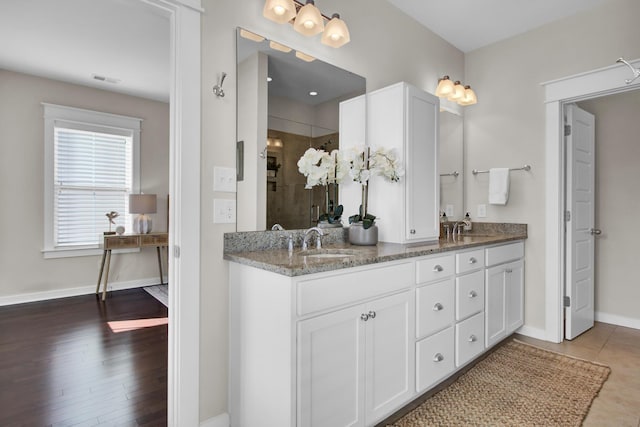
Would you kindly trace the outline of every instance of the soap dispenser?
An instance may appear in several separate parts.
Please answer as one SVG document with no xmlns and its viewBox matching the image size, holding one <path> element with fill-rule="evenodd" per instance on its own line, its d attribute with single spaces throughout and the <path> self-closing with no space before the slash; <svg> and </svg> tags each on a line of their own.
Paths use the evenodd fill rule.
<svg viewBox="0 0 640 427">
<path fill-rule="evenodd" d="M 467 212 L 463 220 L 464 226 L 464 231 L 471 231 L 472 229 L 472 223 L 469 212 Z"/>
</svg>

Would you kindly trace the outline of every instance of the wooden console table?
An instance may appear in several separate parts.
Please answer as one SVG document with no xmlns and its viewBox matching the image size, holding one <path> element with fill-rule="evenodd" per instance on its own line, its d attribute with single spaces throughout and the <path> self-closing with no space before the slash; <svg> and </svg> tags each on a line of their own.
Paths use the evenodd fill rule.
<svg viewBox="0 0 640 427">
<path fill-rule="evenodd" d="M 104 235 L 103 246 L 103 253 L 99 277 L 97 283 L 96 294 L 99 294 L 100 285 L 104 273 L 104 278 L 102 296 L 102 300 L 105 301 L 110 266 L 111 254 L 113 249 L 127 249 L 149 247 L 155 246 L 157 250 L 159 271 L 160 275 L 160 284 L 163 284 L 162 249 L 168 246 L 168 232 L 156 232 L 158 233 L 140 234 L 112 235 Z M 106 273 L 105 270 L 105 260 L 106 262 Z"/>
</svg>

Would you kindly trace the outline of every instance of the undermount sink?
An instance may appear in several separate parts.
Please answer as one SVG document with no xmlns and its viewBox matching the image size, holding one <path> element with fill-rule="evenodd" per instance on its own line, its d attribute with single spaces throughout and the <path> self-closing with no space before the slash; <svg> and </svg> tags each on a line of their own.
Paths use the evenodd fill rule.
<svg viewBox="0 0 640 427">
<path fill-rule="evenodd" d="M 309 250 L 300 252 L 299 255 L 302 256 L 314 258 L 342 258 L 354 256 L 357 254 L 354 250 L 346 249 L 316 249 L 314 250 Z"/>
</svg>

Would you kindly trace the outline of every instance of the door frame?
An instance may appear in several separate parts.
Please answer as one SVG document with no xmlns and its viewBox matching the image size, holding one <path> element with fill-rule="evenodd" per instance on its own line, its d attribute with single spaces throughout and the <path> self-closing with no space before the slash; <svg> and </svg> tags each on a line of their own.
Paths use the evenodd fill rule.
<svg viewBox="0 0 640 427">
<path fill-rule="evenodd" d="M 610 66 L 543 83 L 545 94 L 545 159 L 546 167 L 545 198 L 546 202 L 545 211 L 545 339 L 559 344 L 564 338 L 564 329 L 563 304 L 565 272 L 565 251 L 564 216 L 566 195 L 564 183 L 566 168 L 565 164 L 564 119 L 564 104 L 640 89 L 640 80 L 633 84 L 626 85 L 625 80 L 631 76 L 627 66 L 623 64 L 615 64 Z M 640 59 L 629 62 L 635 67 L 640 67 Z"/>
<path fill-rule="evenodd" d="M 169 284 L 168 361 L 167 383 L 168 403 L 167 426 L 196 426 L 200 424 L 199 403 L 200 285 L 200 186 L 201 106 L 200 99 L 201 77 L 201 30 L 201 0 L 139 0 L 154 7 L 170 21 L 170 81 L 169 196 Z"/>
</svg>

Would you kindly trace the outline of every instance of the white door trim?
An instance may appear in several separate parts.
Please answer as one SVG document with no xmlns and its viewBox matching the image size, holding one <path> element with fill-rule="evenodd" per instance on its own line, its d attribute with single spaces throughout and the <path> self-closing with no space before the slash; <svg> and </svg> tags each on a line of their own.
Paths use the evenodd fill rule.
<svg viewBox="0 0 640 427">
<path fill-rule="evenodd" d="M 199 345 L 200 323 L 199 315 L 200 297 L 200 132 L 201 112 L 200 101 L 201 73 L 200 30 L 201 0 L 140 0 L 157 8 L 170 19 L 170 110 L 169 237 L 169 310 L 168 341 L 168 426 L 196 426 L 200 424 L 199 403 Z"/>
<path fill-rule="evenodd" d="M 562 298 L 564 294 L 564 212 L 565 208 L 564 179 L 565 172 L 563 146 L 563 105 L 567 103 L 623 92 L 640 88 L 640 80 L 630 85 L 625 84 L 624 80 L 632 77 L 629 68 L 623 64 L 617 64 L 548 82 L 542 83 L 545 90 L 545 111 L 546 121 L 545 128 L 546 194 L 545 221 L 545 320 L 546 340 L 553 342 L 560 342 L 564 339 Z M 640 67 L 640 59 L 629 62 L 635 67 Z"/>
</svg>

